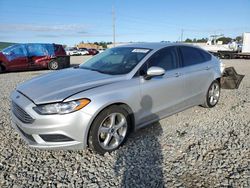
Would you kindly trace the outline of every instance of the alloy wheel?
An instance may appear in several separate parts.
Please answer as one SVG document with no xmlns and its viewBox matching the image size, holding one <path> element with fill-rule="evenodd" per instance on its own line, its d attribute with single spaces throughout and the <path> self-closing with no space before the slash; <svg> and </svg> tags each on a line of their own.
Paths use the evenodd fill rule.
<svg viewBox="0 0 250 188">
<path fill-rule="evenodd" d="M 126 118 L 123 114 L 119 113 L 112 113 L 105 118 L 101 124 L 98 131 L 98 140 L 101 147 L 106 150 L 111 150 L 117 147 L 122 143 L 126 136 L 128 130 L 128 126 Z"/>
<path fill-rule="evenodd" d="M 214 105 L 218 102 L 220 94 L 220 87 L 218 83 L 216 82 L 215 82 L 210 86 L 208 98 L 210 104 L 213 105 Z"/>
<path fill-rule="evenodd" d="M 54 62 L 51 62 L 50 66 L 52 70 L 57 70 L 58 68 L 58 63 L 56 61 L 52 61 Z"/>
</svg>

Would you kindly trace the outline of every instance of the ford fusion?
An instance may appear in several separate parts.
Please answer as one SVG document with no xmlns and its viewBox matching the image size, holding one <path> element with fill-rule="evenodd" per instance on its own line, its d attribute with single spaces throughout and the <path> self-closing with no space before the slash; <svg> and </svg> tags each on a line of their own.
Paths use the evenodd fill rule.
<svg viewBox="0 0 250 188">
<path fill-rule="evenodd" d="M 214 107 L 219 101 L 223 66 L 218 59 L 209 53 L 197 47 L 181 44 L 159 43 L 138 43 L 109 49 L 76 67 L 53 72 L 34 78 L 19 85 L 11 95 L 12 107 L 12 124 L 31 147 L 50 149 L 82 149 L 88 147 L 100 154 L 113 151 L 123 144 L 130 133 L 149 124 L 193 106 L 200 105 L 209 108 Z M 237 82 L 232 87 L 237 88 L 243 77 L 235 75 Z M 223 79 L 226 84 L 227 79 Z"/>
</svg>

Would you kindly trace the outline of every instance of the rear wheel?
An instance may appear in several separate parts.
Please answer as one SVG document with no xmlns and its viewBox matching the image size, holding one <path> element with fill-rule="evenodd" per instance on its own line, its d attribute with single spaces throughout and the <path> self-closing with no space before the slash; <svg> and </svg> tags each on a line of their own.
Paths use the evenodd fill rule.
<svg viewBox="0 0 250 188">
<path fill-rule="evenodd" d="M 50 70 L 58 70 L 59 68 L 59 64 L 56 60 L 52 60 L 54 61 L 49 62 L 48 67 Z"/>
<path fill-rule="evenodd" d="M 91 126 L 88 139 L 89 147 L 94 151 L 100 154 L 104 154 L 104 153 L 113 151 L 120 147 L 126 140 L 129 132 L 130 120 L 128 114 L 128 112 L 124 109 L 120 107 L 115 105 L 107 108 L 102 111 L 96 118 Z"/>
<path fill-rule="evenodd" d="M 3 69 L 1 65 L 0 66 L 0 73 L 3 72 Z"/>
<path fill-rule="evenodd" d="M 216 81 L 213 81 L 209 87 L 208 91 L 207 92 L 205 103 L 204 102 L 203 107 L 210 108 L 214 107 L 218 103 L 220 95 L 220 82 L 219 84 L 218 80 L 214 80 Z"/>
</svg>

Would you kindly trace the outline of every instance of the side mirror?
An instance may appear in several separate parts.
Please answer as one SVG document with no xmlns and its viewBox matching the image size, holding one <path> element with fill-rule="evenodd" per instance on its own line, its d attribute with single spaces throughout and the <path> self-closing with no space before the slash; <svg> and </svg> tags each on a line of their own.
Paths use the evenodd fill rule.
<svg viewBox="0 0 250 188">
<path fill-rule="evenodd" d="M 144 78 L 147 80 L 151 79 L 153 77 L 157 76 L 161 76 L 165 74 L 165 70 L 164 69 L 160 67 L 155 67 L 154 66 L 150 67 L 147 71 L 147 73 Z"/>
</svg>

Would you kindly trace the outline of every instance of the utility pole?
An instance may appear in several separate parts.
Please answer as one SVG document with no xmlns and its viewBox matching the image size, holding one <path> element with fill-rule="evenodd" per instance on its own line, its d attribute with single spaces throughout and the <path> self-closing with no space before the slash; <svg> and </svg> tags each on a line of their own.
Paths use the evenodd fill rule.
<svg viewBox="0 0 250 188">
<path fill-rule="evenodd" d="M 113 5 L 112 10 L 112 17 L 113 25 L 112 23 L 113 31 L 113 47 L 115 47 L 116 39 L 115 26 L 115 9 Z"/>
<path fill-rule="evenodd" d="M 185 30 L 181 29 L 181 42 L 183 42 L 183 35 L 184 31 Z"/>
</svg>

